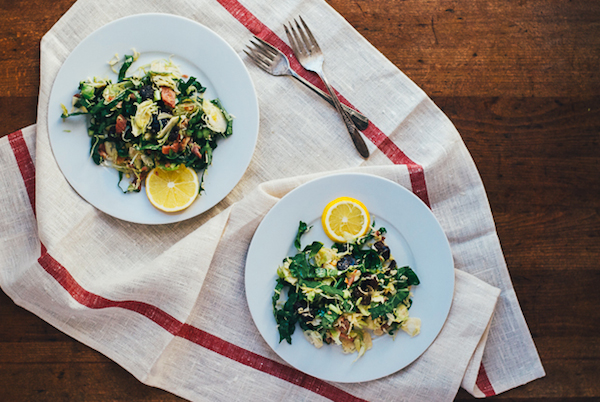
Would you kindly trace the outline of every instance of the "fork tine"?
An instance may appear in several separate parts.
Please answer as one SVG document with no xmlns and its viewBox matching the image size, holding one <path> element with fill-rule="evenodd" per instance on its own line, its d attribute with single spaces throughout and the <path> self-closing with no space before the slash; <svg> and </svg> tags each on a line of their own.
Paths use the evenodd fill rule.
<svg viewBox="0 0 600 402">
<path fill-rule="evenodd" d="M 295 43 L 294 39 L 288 29 L 287 25 L 284 24 L 284 29 L 286 33 L 287 37 L 291 47 L 295 54 L 297 51 L 297 47 Z"/>
<path fill-rule="evenodd" d="M 301 21 L 303 26 L 304 26 L 306 33 L 310 39 L 310 41 L 314 47 L 317 51 L 320 51 L 320 47 L 319 47 L 318 43 L 314 37 L 312 33 L 305 22 L 304 21 L 300 15 L 299 17 L 300 21 Z"/>
<path fill-rule="evenodd" d="M 278 55 L 280 53 L 279 52 L 274 46 L 269 43 L 258 37 L 254 36 L 254 37 L 259 43 L 260 44 L 254 44 L 258 46 L 263 50 L 267 51 L 274 56 Z"/>
<path fill-rule="evenodd" d="M 313 46 L 314 46 L 310 39 L 306 36 L 304 31 L 303 29 L 295 19 L 294 21 L 295 23 L 300 36 L 301 36 L 302 42 L 304 45 L 306 49 L 308 54 L 312 53 Z"/>
<path fill-rule="evenodd" d="M 251 48 L 249 53 L 246 49 L 243 49 L 244 53 L 249 57 L 256 63 L 258 64 L 262 64 L 262 62 L 255 54 Z"/>
<path fill-rule="evenodd" d="M 256 54 L 256 55 L 261 57 L 261 58 L 265 59 L 265 61 L 273 62 L 276 56 L 271 50 L 262 46 L 261 45 L 251 41 L 250 42 L 256 47 L 251 50 Z"/>
<path fill-rule="evenodd" d="M 265 46 L 263 42 L 256 43 L 257 42 L 250 41 L 255 47 L 257 52 L 258 52 L 266 57 L 270 60 L 273 61 L 277 55 L 277 54 L 271 47 L 267 46 Z"/>
<path fill-rule="evenodd" d="M 266 62 L 257 55 L 251 48 L 249 52 L 244 49 L 243 50 L 259 67 L 265 70 L 269 70 L 269 63 Z"/>
<path fill-rule="evenodd" d="M 266 42 L 260 39 L 261 38 L 256 38 L 259 43 L 253 42 L 255 41 L 250 40 L 250 43 L 255 46 L 251 50 L 257 55 L 264 59 L 269 64 L 274 63 L 279 55 L 279 51 L 275 48 Z"/>
<path fill-rule="evenodd" d="M 298 34 L 290 22 L 290 31 L 288 31 L 287 27 L 284 26 L 287 35 L 291 45 L 295 53 L 299 53 L 300 55 L 304 55 L 308 54 L 304 43 L 298 35 Z M 291 30 L 291 34 L 290 36 L 290 32 Z M 293 35 L 293 40 L 292 38 Z"/>
</svg>

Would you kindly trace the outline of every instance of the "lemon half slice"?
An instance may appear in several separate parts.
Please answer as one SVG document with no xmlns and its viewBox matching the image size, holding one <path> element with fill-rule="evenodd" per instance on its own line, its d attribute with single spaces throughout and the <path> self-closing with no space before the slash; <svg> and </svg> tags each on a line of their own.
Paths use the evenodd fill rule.
<svg viewBox="0 0 600 402">
<path fill-rule="evenodd" d="M 322 225 L 327 236 L 332 240 L 336 242 L 349 242 L 365 234 L 369 228 L 370 220 L 369 212 L 362 202 L 350 197 L 340 197 L 327 204 L 322 215 Z"/>
<path fill-rule="evenodd" d="M 190 206 L 194 201 L 198 195 L 200 186 L 197 173 L 192 169 L 181 164 L 178 169 L 169 171 L 161 168 L 156 168 L 152 169 L 146 178 L 145 184 L 147 197 L 153 206 L 165 212 L 173 212 L 180 211 Z"/>
</svg>

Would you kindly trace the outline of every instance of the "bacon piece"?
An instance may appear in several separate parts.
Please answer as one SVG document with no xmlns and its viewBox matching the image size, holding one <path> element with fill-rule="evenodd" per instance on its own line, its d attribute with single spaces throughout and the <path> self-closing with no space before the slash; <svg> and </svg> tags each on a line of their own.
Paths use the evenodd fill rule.
<svg viewBox="0 0 600 402">
<path fill-rule="evenodd" d="M 168 155 L 171 150 L 175 153 L 179 152 L 183 149 L 182 144 L 180 141 L 175 141 L 174 143 L 170 145 L 166 145 L 162 146 L 161 151 L 163 154 Z"/>
<path fill-rule="evenodd" d="M 116 120 L 115 132 L 118 134 L 122 134 L 125 129 L 127 124 L 127 119 L 122 115 L 118 115 L 117 119 Z"/>
<path fill-rule="evenodd" d="M 196 143 L 192 143 L 191 148 L 191 152 L 195 155 L 200 159 L 202 159 L 202 153 L 200 152 L 200 148 Z"/>
<path fill-rule="evenodd" d="M 161 94 L 161 98 L 167 107 L 174 108 L 176 103 L 176 94 L 174 90 L 172 88 L 163 86 L 161 88 L 160 86 Z"/>
</svg>

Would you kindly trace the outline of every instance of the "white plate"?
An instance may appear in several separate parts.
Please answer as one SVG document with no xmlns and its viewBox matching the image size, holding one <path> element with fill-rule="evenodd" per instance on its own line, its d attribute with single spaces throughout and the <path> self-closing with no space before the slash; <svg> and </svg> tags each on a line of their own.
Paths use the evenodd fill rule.
<svg viewBox="0 0 600 402">
<path fill-rule="evenodd" d="M 248 251 L 245 275 L 246 292 L 251 314 L 262 336 L 278 355 L 295 368 L 308 374 L 328 381 L 343 382 L 363 382 L 389 375 L 405 367 L 416 359 L 431 345 L 443 326 L 451 306 L 454 289 L 454 266 L 449 244 L 441 227 L 427 206 L 412 193 L 396 183 L 376 176 L 361 174 L 336 174 L 309 182 L 287 194 L 268 212 L 256 231 Z M 387 230 L 386 241 L 399 266 L 408 265 L 413 268 L 420 280 L 420 285 L 413 287 L 413 303 L 409 314 L 422 320 L 421 334 L 412 337 L 400 330 L 395 340 L 388 336 L 374 337 L 373 347 L 356 361 L 356 354 L 344 354 L 339 346 L 327 344 L 318 350 L 305 339 L 300 328 L 296 328 L 291 345 L 284 341 L 279 344 L 279 335 L 272 310 L 272 297 L 277 275 L 276 270 L 284 258 L 295 254 L 293 243 L 301 219 L 313 228 L 302 237 L 302 247 L 316 240 L 329 246 L 333 243 L 324 234 L 320 220 L 322 211 L 328 202 L 340 196 L 349 196 L 361 200 L 369 210 L 377 228 L 384 226 Z"/>
<path fill-rule="evenodd" d="M 49 102 L 48 121 L 51 147 L 60 169 L 72 187 L 88 202 L 107 214 L 126 221 L 148 224 L 161 224 L 181 221 L 195 216 L 211 208 L 225 197 L 236 185 L 249 165 L 257 140 L 259 121 L 258 104 L 254 87 L 246 68 L 238 55 L 222 38 L 204 26 L 194 21 L 174 15 L 162 14 L 140 14 L 117 20 L 104 26 L 91 34 L 78 45 L 65 61 L 54 82 Z M 117 186 L 118 176 L 116 170 L 95 165 L 89 156 L 90 150 L 90 139 L 87 134 L 86 116 L 77 116 L 61 120 L 61 103 L 70 108 L 72 96 L 76 93 L 80 81 L 96 76 L 111 79 L 115 82 L 117 77 L 107 64 L 116 53 L 121 57 L 132 52 L 132 48 L 141 53 L 139 60 L 130 67 L 129 73 L 152 60 L 172 58 L 173 62 L 179 66 L 183 74 L 196 77 L 207 90 L 205 95 L 211 99 L 219 98 L 227 111 L 234 116 L 233 136 L 220 140 L 204 182 L 205 189 L 191 207 L 179 213 L 169 214 L 159 211 L 150 204 L 143 188 L 140 193 L 123 194 Z"/>
</svg>

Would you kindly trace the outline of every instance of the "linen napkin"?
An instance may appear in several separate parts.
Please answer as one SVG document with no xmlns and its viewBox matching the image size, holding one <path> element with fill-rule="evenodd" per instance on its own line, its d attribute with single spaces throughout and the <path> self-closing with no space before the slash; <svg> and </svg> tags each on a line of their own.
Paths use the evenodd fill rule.
<svg viewBox="0 0 600 402">
<path fill-rule="evenodd" d="M 71 336 L 111 358 L 143 382 L 191 400 L 320 399 L 345 400 L 451 400 L 461 385 L 476 397 L 491 396 L 545 375 L 513 290 L 483 186 L 474 163 L 454 126 L 424 93 L 322 0 L 296 1 L 147 1 L 142 3 L 129 0 L 99 2 L 79 0 L 43 38 L 41 46 L 41 80 L 37 124 L 0 139 L 0 202 L 1 253 L 0 286 L 15 302 Z M 202 23 L 225 39 L 245 61 L 255 85 L 260 107 L 260 134 L 252 161 L 241 181 L 221 203 L 198 217 L 176 224 L 153 226 L 128 223 L 103 214 L 80 198 L 63 178 L 50 149 L 47 119 L 51 86 L 63 61 L 78 43 L 97 28 L 122 16 L 150 12 L 177 14 Z M 307 375 L 285 364 L 265 343 L 251 320 L 243 288 L 245 255 L 254 231 L 264 216 L 281 197 L 307 180 L 341 170 L 366 172 L 388 178 L 411 190 L 432 209 L 450 241 L 456 270 L 455 295 L 450 313 L 440 335 L 422 356 L 406 368 L 382 379 L 358 384 L 329 383 Z M 369 117 L 372 123 L 364 133 L 373 155 L 365 161 L 357 154 L 334 109 L 291 79 L 273 77 L 256 68 L 242 53 L 254 33 L 291 54 L 284 41 L 283 24 L 300 15 L 307 21 L 326 54 L 328 78 L 345 100 Z M 299 72 L 319 86 L 319 81 L 293 63 Z"/>
</svg>

